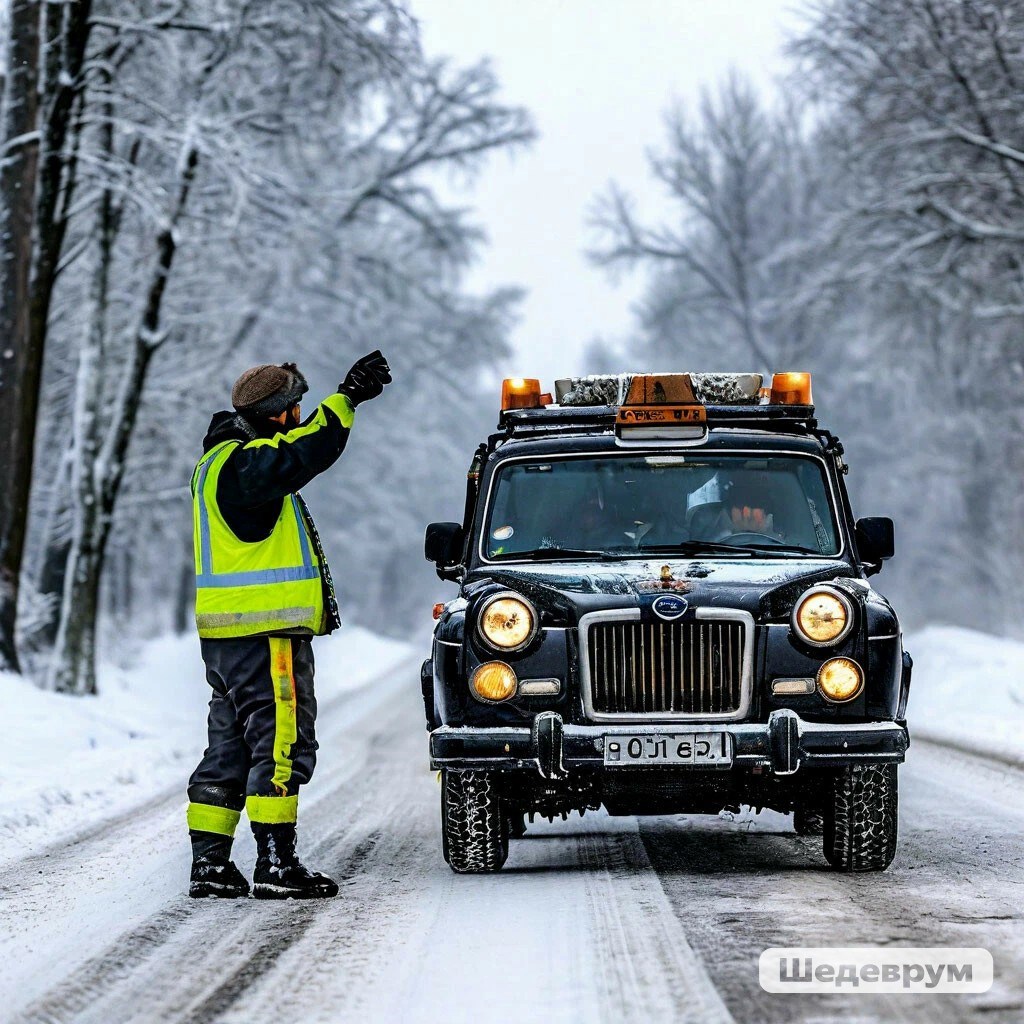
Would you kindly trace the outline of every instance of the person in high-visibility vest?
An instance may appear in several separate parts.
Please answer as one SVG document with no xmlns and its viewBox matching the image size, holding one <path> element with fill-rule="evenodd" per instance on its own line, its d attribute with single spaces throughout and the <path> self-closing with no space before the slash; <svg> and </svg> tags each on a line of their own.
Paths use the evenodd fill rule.
<svg viewBox="0 0 1024 1024">
<path fill-rule="evenodd" d="M 378 350 L 355 363 L 342 383 L 302 422 L 299 402 L 309 385 L 294 364 L 254 366 L 240 376 L 231 390 L 234 410 L 215 413 L 204 442 L 204 453 L 192 477 L 196 589 L 196 619 L 211 695 L 206 753 L 189 780 L 187 821 L 193 850 L 189 895 L 235 898 L 249 894 L 249 883 L 230 858 L 233 836 L 244 807 L 258 846 L 252 895 L 266 899 L 334 897 L 339 886 L 325 875 L 308 870 L 295 855 L 298 788 L 310 780 L 316 760 L 313 636 L 328 634 L 340 624 L 331 577 L 317 531 L 298 490 L 337 461 L 347 443 L 357 405 L 380 395 L 392 377 L 386 360 Z"/>
</svg>

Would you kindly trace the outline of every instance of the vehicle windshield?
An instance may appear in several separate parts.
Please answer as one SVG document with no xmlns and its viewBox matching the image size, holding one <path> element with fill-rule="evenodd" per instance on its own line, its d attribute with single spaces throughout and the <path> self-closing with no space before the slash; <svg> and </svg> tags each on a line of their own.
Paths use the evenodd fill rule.
<svg viewBox="0 0 1024 1024">
<path fill-rule="evenodd" d="M 839 536 L 822 463 L 799 455 L 770 455 L 754 458 L 740 454 L 665 455 L 614 455 L 508 463 L 498 470 L 487 517 L 483 553 L 490 560 L 581 558 L 591 556 L 640 557 L 645 553 L 771 558 L 837 554 Z"/>
</svg>

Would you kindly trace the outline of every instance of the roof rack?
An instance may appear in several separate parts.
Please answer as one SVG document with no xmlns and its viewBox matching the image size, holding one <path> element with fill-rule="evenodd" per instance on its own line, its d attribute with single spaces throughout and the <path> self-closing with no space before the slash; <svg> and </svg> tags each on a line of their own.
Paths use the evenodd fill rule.
<svg viewBox="0 0 1024 1024">
<path fill-rule="evenodd" d="M 498 426 L 508 437 L 588 433 L 614 430 L 618 406 L 575 406 L 571 407 L 545 406 L 537 408 L 503 410 L 500 415 Z M 809 435 L 817 431 L 813 405 L 776 404 L 772 405 L 707 405 L 706 412 L 708 426 Z"/>
</svg>

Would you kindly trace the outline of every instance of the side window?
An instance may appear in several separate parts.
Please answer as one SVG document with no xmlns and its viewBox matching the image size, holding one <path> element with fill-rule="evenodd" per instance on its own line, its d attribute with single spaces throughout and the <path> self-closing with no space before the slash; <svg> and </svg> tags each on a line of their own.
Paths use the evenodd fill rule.
<svg viewBox="0 0 1024 1024">
<path fill-rule="evenodd" d="M 825 554 L 838 551 L 836 531 L 822 470 L 817 464 L 809 462 L 798 462 L 798 476 L 800 480 L 800 486 L 810 521 L 811 536 L 807 541 L 807 546 L 816 547 Z"/>
<path fill-rule="evenodd" d="M 512 506 L 515 491 L 511 482 L 513 473 L 506 471 L 500 475 L 495 495 L 490 521 L 486 547 L 489 558 L 504 553 L 507 549 L 505 542 L 507 538 L 503 535 L 510 529 L 509 525 L 514 518 Z"/>
</svg>

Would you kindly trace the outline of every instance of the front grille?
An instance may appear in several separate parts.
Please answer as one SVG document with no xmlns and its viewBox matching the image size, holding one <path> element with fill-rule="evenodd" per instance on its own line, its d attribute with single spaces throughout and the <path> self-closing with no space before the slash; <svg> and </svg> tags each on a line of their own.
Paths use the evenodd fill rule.
<svg viewBox="0 0 1024 1024">
<path fill-rule="evenodd" d="M 698 621 L 691 623 L 643 623 L 633 620 L 593 622 L 587 631 L 591 707 L 597 714 L 724 715 L 739 711 L 742 702 L 745 625 L 741 620 Z"/>
</svg>

